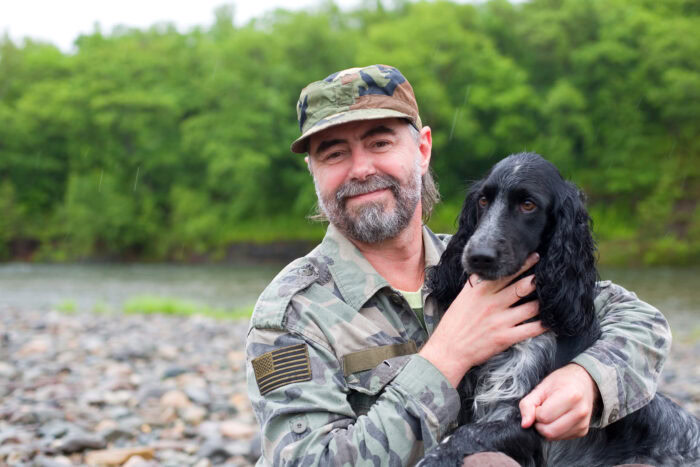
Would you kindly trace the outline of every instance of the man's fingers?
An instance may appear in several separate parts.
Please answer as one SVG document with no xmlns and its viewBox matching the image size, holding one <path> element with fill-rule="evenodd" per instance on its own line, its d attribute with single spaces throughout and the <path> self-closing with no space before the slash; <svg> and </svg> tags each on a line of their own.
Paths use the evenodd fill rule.
<svg viewBox="0 0 700 467">
<path fill-rule="evenodd" d="M 534 428 L 544 437 L 549 440 L 560 440 L 577 438 L 585 435 L 588 431 L 588 424 L 585 420 L 581 420 L 576 412 L 572 411 L 550 423 L 544 423 L 538 422 L 534 424 Z"/>
<path fill-rule="evenodd" d="M 528 428 L 532 425 L 535 420 L 535 408 L 534 404 L 529 401 L 525 402 L 524 398 L 520 403 L 521 420 L 521 424 L 522 428 Z"/>
<path fill-rule="evenodd" d="M 538 386 L 519 402 L 519 406 L 521 413 L 521 426 L 524 428 L 529 428 L 535 421 L 536 409 L 544 400 L 546 393 L 544 389 Z"/>
<path fill-rule="evenodd" d="M 457 297 L 465 297 L 475 292 L 482 294 L 492 288 L 493 288 L 493 281 L 489 281 L 481 278 L 475 273 L 469 275 L 466 282 L 460 291 Z"/>
<path fill-rule="evenodd" d="M 577 407 L 581 397 L 575 392 L 571 393 L 559 390 L 560 391 L 553 391 L 536 410 L 536 418 L 538 422 L 545 424 L 549 424 L 560 418 L 573 408 Z"/>
<path fill-rule="evenodd" d="M 529 275 L 520 279 L 516 282 L 504 288 L 497 293 L 497 299 L 499 303 L 506 306 L 510 306 L 518 301 L 522 298 L 527 296 L 535 290 L 535 275 Z"/>
<path fill-rule="evenodd" d="M 542 325 L 541 321 L 537 321 L 529 322 L 518 325 L 511 328 L 510 331 L 509 336 L 512 343 L 511 345 L 529 338 L 534 337 L 543 333 L 548 330 Z"/>
<path fill-rule="evenodd" d="M 510 308 L 505 311 L 505 315 L 507 320 L 507 324 L 514 326 L 534 317 L 538 315 L 539 311 L 539 302 L 535 301 L 531 301 L 523 304 L 516 307 Z"/>
</svg>

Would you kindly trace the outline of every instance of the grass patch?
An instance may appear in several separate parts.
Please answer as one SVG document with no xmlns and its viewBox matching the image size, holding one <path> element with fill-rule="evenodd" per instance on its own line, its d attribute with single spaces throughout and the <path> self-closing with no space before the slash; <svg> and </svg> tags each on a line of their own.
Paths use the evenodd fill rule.
<svg viewBox="0 0 700 467">
<path fill-rule="evenodd" d="M 217 308 L 178 299 L 153 296 L 137 296 L 127 301 L 123 307 L 123 312 L 127 314 L 159 314 L 185 316 L 201 315 L 217 319 L 229 320 L 234 319 L 248 319 L 252 314 L 253 306 L 231 309 Z"/>
<path fill-rule="evenodd" d="M 75 300 L 67 299 L 60 302 L 55 308 L 60 312 L 68 314 L 74 314 L 77 310 L 77 306 Z"/>
</svg>

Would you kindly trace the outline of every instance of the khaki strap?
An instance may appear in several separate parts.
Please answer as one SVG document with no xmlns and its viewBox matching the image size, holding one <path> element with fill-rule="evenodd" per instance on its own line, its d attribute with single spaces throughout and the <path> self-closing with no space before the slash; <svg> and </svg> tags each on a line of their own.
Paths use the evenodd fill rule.
<svg viewBox="0 0 700 467">
<path fill-rule="evenodd" d="M 353 373 L 375 368 L 383 361 L 395 357 L 413 354 L 417 352 L 417 348 L 414 341 L 409 341 L 404 343 L 387 345 L 372 348 L 348 354 L 343 357 L 344 369 L 344 375 L 347 376 Z"/>
</svg>

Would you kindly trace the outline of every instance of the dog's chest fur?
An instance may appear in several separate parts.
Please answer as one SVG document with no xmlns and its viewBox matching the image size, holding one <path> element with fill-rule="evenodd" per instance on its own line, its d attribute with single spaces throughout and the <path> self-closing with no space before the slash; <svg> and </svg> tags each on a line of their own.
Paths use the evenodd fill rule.
<svg viewBox="0 0 700 467">
<path fill-rule="evenodd" d="M 514 345 L 503 352 L 491 358 L 483 364 L 471 370 L 464 379 L 462 388 L 464 404 L 461 423 L 480 423 L 519 418 L 518 402 L 531 391 L 538 382 L 554 369 L 557 342 L 555 334 L 551 331 Z"/>
</svg>

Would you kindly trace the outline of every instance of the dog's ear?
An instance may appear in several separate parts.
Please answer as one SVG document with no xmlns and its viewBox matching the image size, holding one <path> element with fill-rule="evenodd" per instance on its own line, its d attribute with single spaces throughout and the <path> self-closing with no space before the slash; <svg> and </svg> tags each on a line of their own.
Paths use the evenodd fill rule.
<svg viewBox="0 0 700 467">
<path fill-rule="evenodd" d="M 593 332 L 597 329 L 594 305 L 594 297 L 595 283 L 598 277 L 595 265 L 596 255 L 596 248 L 591 232 L 591 221 L 584 204 L 585 198 L 582 192 L 570 182 L 564 182 L 566 187 L 557 194 L 551 215 L 550 228 L 540 249 L 541 260 L 537 264 L 535 270 L 538 297 L 540 301 L 540 315 L 544 325 L 554 330 L 558 335 L 569 336 L 580 334 L 584 329 Z"/>
<path fill-rule="evenodd" d="M 459 293 L 467 280 L 461 261 L 462 255 L 465 245 L 476 229 L 478 218 L 478 198 L 481 188 L 481 182 L 476 182 L 471 187 L 465 199 L 459 218 L 459 228 L 448 244 L 437 266 L 428 269 L 427 281 L 442 310 L 446 310 Z"/>
</svg>

